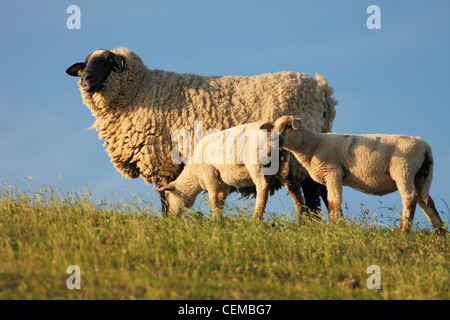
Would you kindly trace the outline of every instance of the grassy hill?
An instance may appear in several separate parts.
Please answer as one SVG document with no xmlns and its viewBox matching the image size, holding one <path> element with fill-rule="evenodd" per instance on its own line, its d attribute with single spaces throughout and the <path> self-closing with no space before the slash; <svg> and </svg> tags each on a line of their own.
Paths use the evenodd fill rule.
<svg viewBox="0 0 450 320">
<path fill-rule="evenodd" d="M 139 198 L 132 203 L 112 202 L 106 198 L 95 202 L 88 192 L 62 191 L 47 187 L 24 192 L 7 184 L 0 187 L 0 299 L 449 299 L 449 238 L 436 236 L 431 230 L 416 228 L 406 235 L 382 226 L 372 219 L 346 219 L 347 224 L 335 226 L 308 220 L 300 226 L 293 217 L 268 214 L 264 222 L 251 221 L 251 210 L 237 206 L 229 209 L 222 220 L 212 219 L 206 207 L 201 215 L 190 213 L 183 218 L 163 217 Z M 69 276 L 66 272 L 69 265 L 76 265 L 80 267 L 81 290 L 69 290 L 65 284 Z M 366 271 L 371 264 L 380 267 L 381 290 L 367 288 L 367 279 L 372 275 Z"/>
</svg>

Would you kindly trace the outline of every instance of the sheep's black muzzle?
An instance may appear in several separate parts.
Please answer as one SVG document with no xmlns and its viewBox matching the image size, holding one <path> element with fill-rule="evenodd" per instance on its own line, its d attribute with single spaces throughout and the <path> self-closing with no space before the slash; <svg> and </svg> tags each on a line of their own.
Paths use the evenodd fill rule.
<svg viewBox="0 0 450 320">
<path fill-rule="evenodd" d="M 100 91 L 102 87 L 102 82 L 98 82 L 98 78 L 95 74 L 91 74 L 87 72 L 83 72 L 81 76 L 81 84 L 84 90 L 88 93 L 94 93 Z"/>
</svg>

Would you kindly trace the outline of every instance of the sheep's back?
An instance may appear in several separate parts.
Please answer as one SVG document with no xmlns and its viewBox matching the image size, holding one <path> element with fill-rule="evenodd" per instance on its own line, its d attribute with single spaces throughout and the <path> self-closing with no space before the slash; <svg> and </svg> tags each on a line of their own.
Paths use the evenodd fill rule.
<svg viewBox="0 0 450 320">
<path fill-rule="evenodd" d="M 203 77 L 189 75 L 185 78 L 189 84 L 182 89 L 185 93 L 186 103 L 185 107 L 193 112 L 189 122 L 196 120 L 203 121 L 213 128 L 224 130 L 245 123 L 261 121 L 272 121 L 283 115 L 290 115 L 302 118 L 311 129 L 321 132 L 330 132 L 335 113 L 334 108 L 335 102 L 330 99 L 331 94 L 326 79 L 318 75 L 316 80 L 305 74 L 289 72 L 279 72 L 274 74 L 266 74 L 248 77 L 231 76 L 217 77 Z M 183 120 L 178 123 L 182 124 Z"/>
</svg>

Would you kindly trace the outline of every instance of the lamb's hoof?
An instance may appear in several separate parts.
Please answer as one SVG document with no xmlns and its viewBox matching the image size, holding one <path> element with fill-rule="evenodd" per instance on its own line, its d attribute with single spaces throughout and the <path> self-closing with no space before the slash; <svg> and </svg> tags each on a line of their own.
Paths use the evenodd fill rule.
<svg viewBox="0 0 450 320">
<path fill-rule="evenodd" d="M 263 219 L 263 214 L 254 214 L 252 219 L 255 221 L 262 221 Z"/>
</svg>

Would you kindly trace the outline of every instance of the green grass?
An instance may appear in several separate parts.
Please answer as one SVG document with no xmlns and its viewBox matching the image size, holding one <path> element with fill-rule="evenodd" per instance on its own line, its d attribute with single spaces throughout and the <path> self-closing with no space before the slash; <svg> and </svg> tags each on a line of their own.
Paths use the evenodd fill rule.
<svg viewBox="0 0 450 320">
<path fill-rule="evenodd" d="M 436 236 L 431 230 L 416 227 L 409 235 L 384 227 L 375 219 L 357 218 L 347 219 L 347 224 L 335 226 L 323 223 L 308 221 L 300 226 L 292 216 L 271 215 L 263 222 L 251 221 L 251 210 L 237 206 L 229 209 L 222 220 L 212 219 L 205 208 L 203 218 L 192 213 L 183 218 L 162 217 L 139 197 L 130 203 L 112 201 L 106 198 L 99 201 L 93 200 L 90 192 L 62 191 L 49 187 L 33 188 L 25 192 L 6 184 L 0 187 L 0 299 L 445 299 L 449 299 L 449 238 Z M 66 272 L 69 265 L 79 265 L 81 272 L 81 290 L 69 290 L 65 284 L 69 276 Z M 370 275 L 365 272 L 370 265 L 378 265 L 381 271 L 381 290 L 367 289 L 366 282 Z"/>
</svg>

